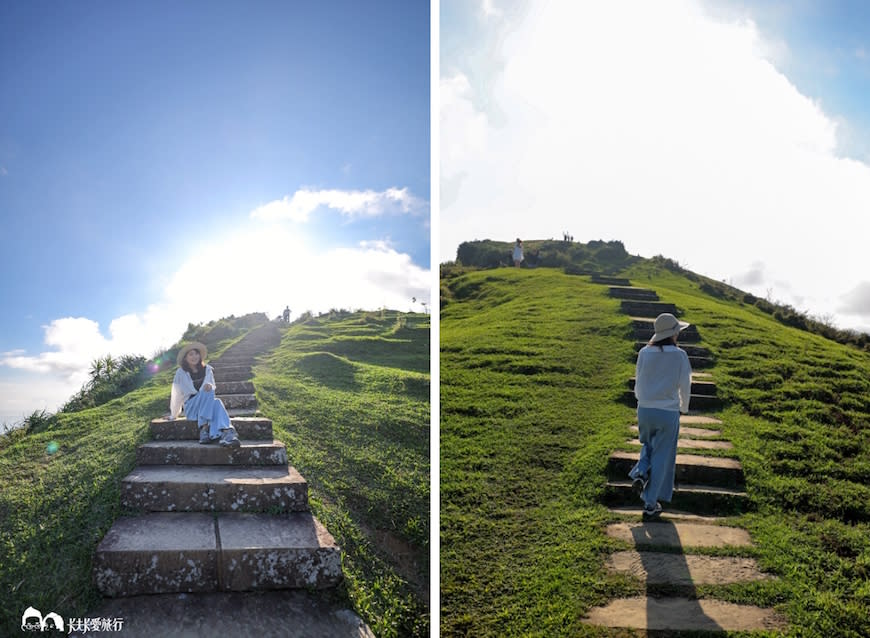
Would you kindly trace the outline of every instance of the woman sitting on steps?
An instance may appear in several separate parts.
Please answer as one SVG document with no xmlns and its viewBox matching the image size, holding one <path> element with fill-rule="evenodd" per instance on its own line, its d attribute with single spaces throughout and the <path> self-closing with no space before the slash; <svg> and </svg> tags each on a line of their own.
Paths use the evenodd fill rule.
<svg viewBox="0 0 870 638">
<path fill-rule="evenodd" d="M 172 384 L 170 402 L 170 419 L 177 419 L 183 408 L 186 419 L 197 421 L 199 428 L 199 443 L 206 444 L 219 440 L 221 446 L 240 447 L 240 441 L 222 401 L 215 396 L 215 384 L 213 368 L 203 362 L 208 354 L 206 346 L 196 341 L 183 347 L 176 358 L 179 366 Z"/>
</svg>

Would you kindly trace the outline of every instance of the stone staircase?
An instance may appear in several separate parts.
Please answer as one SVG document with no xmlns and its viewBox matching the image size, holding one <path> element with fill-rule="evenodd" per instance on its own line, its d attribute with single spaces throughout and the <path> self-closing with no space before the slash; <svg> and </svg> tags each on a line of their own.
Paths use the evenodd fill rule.
<svg viewBox="0 0 870 638">
<path fill-rule="evenodd" d="M 272 350 L 280 341 L 280 330 L 277 324 L 270 323 L 251 331 L 244 339 L 225 350 L 217 359 L 208 361 L 215 369 L 216 397 L 222 400 L 230 416 L 243 416 L 257 414 L 257 402 L 252 377 L 252 369 L 258 355 Z"/>
<path fill-rule="evenodd" d="M 258 410 L 250 373 L 256 356 L 274 348 L 280 339 L 279 327 L 269 324 L 253 331 L 213 362 L 218 395 L 231 412 L 242 446 L 228 449 L 215 445 L 199 445 L 196 421 L 159 418 L 150 421 L 152 440 L 137 448 L 137 466 L 122 482 L 121 505 L 139 513 L 118 518 L 95 550 L 93 573 L 96 586 L 104 596 L 115 597 L 172 593 L 261 591 L 294 588 L 319 589 L 335 587 L 342 579 L 341 553 L 332 536 L 309 510 L 307 481 L 288 464 L 285 445 L 273 437 L 271 420 L 252 415 Z"/>
<path fill-rule="evenodd" d="M 590 611 L 583 622 L 594 625 L 657 632 L 694 631 L 776 631 L 785 629 L 785 620 L 774 610 L 698 597 L 695 586 L 770 580 L 774 577 L 761 571 L 753 559 L 739 556 L 712 556 L 702 553 L 707 548 L 734 548 L 739 549 L 753 546 L 746 530 L 723 525 L 723 516 L 737 516 L 749 508 L 741 462 L 731 456 L 723 456 L 721 450 L 733 450 L 733 445 L 722 437 L 722 420 L 701 412 L 722 407 L 711 373 L 699 373 L 696 369 L 714 367 L 714 355 L 701 345 L 701 336 L 695 325 L 680 333 L 680 346 L 688 352 L 693 369 L 689 415 L 681 415 L 674 495 L 659 521 L 642 522 L 642 505 L 632 491 L 628 472 L 640 457 L 636 423 L 629 427 L 628 443 L 638 451 L 615 451 L 608 460 L 605 499 L 616 521 L 608 526 L 606 534 L 625 542 L 629 549 L 611 554 L 606 564 L 609 571 L 639 579 L 646 587 L 646 595 L 616 600 Z M 631 287 L 627 280 L 591 280 L 609 286 L 608 295 L 622 300 L 621 310 L 631 316 L 636 352 L 651 338 L 654 317 L 664 311 L 680 316 L 675 305 L 660 302 L 655 291 Z M 623 399 L 636 407 L 631 377 Z"/>
</svg>

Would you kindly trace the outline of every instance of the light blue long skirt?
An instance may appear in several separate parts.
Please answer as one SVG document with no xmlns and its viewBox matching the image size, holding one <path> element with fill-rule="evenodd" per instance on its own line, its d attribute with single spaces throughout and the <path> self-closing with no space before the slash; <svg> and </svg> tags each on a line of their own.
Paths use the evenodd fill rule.
<svg viewBox="0 0 870 638">
<path fill-rule="evenodd" d="M 199 426 L 209 424 L 209 438 L 218 438 L 222 429 L 230 428 L 230 418 L 224 405 L 221 400 L 217 399 L 213 390 L 207 392 L 201 390 L 184 403 L 184 412 L 187 419 L 196 420 Z"/>
<path fill-rule="evenodd" d="M 654 508 L 657 501 L 670 502 L 673 494 L 676 456 L 679 436 L 679 411 L 651 408 L 637 408 L 639 436 L 642 447 L 638 462 L 629 473 L 631 478 L 643 477 L 649 472 L 649 480 L 641 495 L 646 507 Z"/>
</svg>

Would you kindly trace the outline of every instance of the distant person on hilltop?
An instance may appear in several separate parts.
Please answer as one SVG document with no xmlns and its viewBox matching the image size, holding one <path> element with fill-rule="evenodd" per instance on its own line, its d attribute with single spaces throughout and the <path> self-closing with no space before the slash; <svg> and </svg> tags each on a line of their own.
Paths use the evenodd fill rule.
<svg viewBox="0 0 870 638">
<path fill-rule="evenodd" d="M 673 493 L 680 413 L 688 413 L 691 387 L 691 368 L 687 353 L 676 346 L 679 332 L 689 326 L 669 313 L 662 313 L 654 321 L 654 336 L 638 353 L 634 393 L 638 401 L 637 413 L 639 436 L 642 447 L 638 462 L 629 473 L 633 489 L 644 502 L 643 519 L 656 519 L 662 512 L 661 501 L 670 502 Z"/>
<path fill-rule="evenodd" d="M 290 310 L 288 305 L 284 310 L 283 313 L 283 321 L 285 322 L 289 322 L 290 318 Z"/>
<path fill-rule="evenodd" d="M 523 255 L 523 248 L 521 239 L 517 237 L 516 243 L 513 249 L 512 256 L 514 263 L 515 267 L 519 268 L 524 258 Z"/>
<path fill-rule="evenodd" d="M 203 344 L 196 341 L 183 347 L 177 357 L 178 368 L 172 384 L 170 402 L 170 419 L 177 419 L 183 408 L 186 419 L 197 421 L 199 428 L 199 444 L 206 444 L 216 441 L 222 446 L 240 447 L 240 443 L 235 428 L 231 425 L 229 416 L 222 401 L 215 396 L 216 385 L 212 366 L 203 363 L 207 356 L 207 347 Z"/>
</svg>

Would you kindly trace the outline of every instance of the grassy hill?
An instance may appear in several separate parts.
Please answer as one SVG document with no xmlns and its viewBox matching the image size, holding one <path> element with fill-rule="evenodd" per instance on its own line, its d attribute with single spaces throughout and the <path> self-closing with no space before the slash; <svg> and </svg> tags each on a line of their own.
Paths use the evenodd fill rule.
<svg viewBox="0 0 870 638">
<path fill-rule="evenodd" d="M 312 509 L 344 550 L 345 584 L 333 594 L 358 612 L 380 636 L 428 636 L 429 529 L 429 316 L 382 311 L 313 316 L 284 328 L 281 344 L 253 370 L 260 410 L 274 422 L 275 437 L 287 444 L 288 461 L 308 479 Z M 149 439 L 148 422 L 167 412 L 173 365 L 154 374 L 138 389 L 98 407 L 61 414 L 0 439 L 0 589 L 4 602 L 0 611 L 0 635 L 18 634 L 21 615 L 28 606 L 56 611 L 66 617 L 84 617 L 100 598 L 91 581 L 91 562 L 96 545 L 120 513 L 120 481 L 135 465 L 135 447 Z M 214 359 L 258 322 L 227 320 L 190 328 L 184 338 L 205 340 Z"/>
<path fill-rule="evenodd" d="M 441 636 L 546 636 L 615 635 L 580 623 L 585 612 L 612 599 L 645 593 L 635 581 L 605 571 L 604 560 L 620 543 L 606 536 L 604 526 L 618 519 L 602 503 L 608 454 L 627 447 L 634 410 L 619 401 L 634 370 L 631 322 L 602 286 L 553 268 L 466 270 L 454 266 L 442 268 L 440 468 L 441 514 Z M 728 522 L 750 531 L 756 547 L 741 551 L 779 579 L 748 584 L 697 586 L 698 595 L 781 609 L 791 624 L 791 636 L 870 636 L 870 352 L 792 327 L 739 294 L 661 260 L 637 259 L 617 269 L 636 285 L 655 289 L 663 300 L 675 303 L 685 319 L 696 324 L 717 361 L 712 371 L 725 406 L 721 412 L 723 434 L 736 448 L 716 453 L 737 456 L 744 466 L 750 510 Z"/>
</svg>

